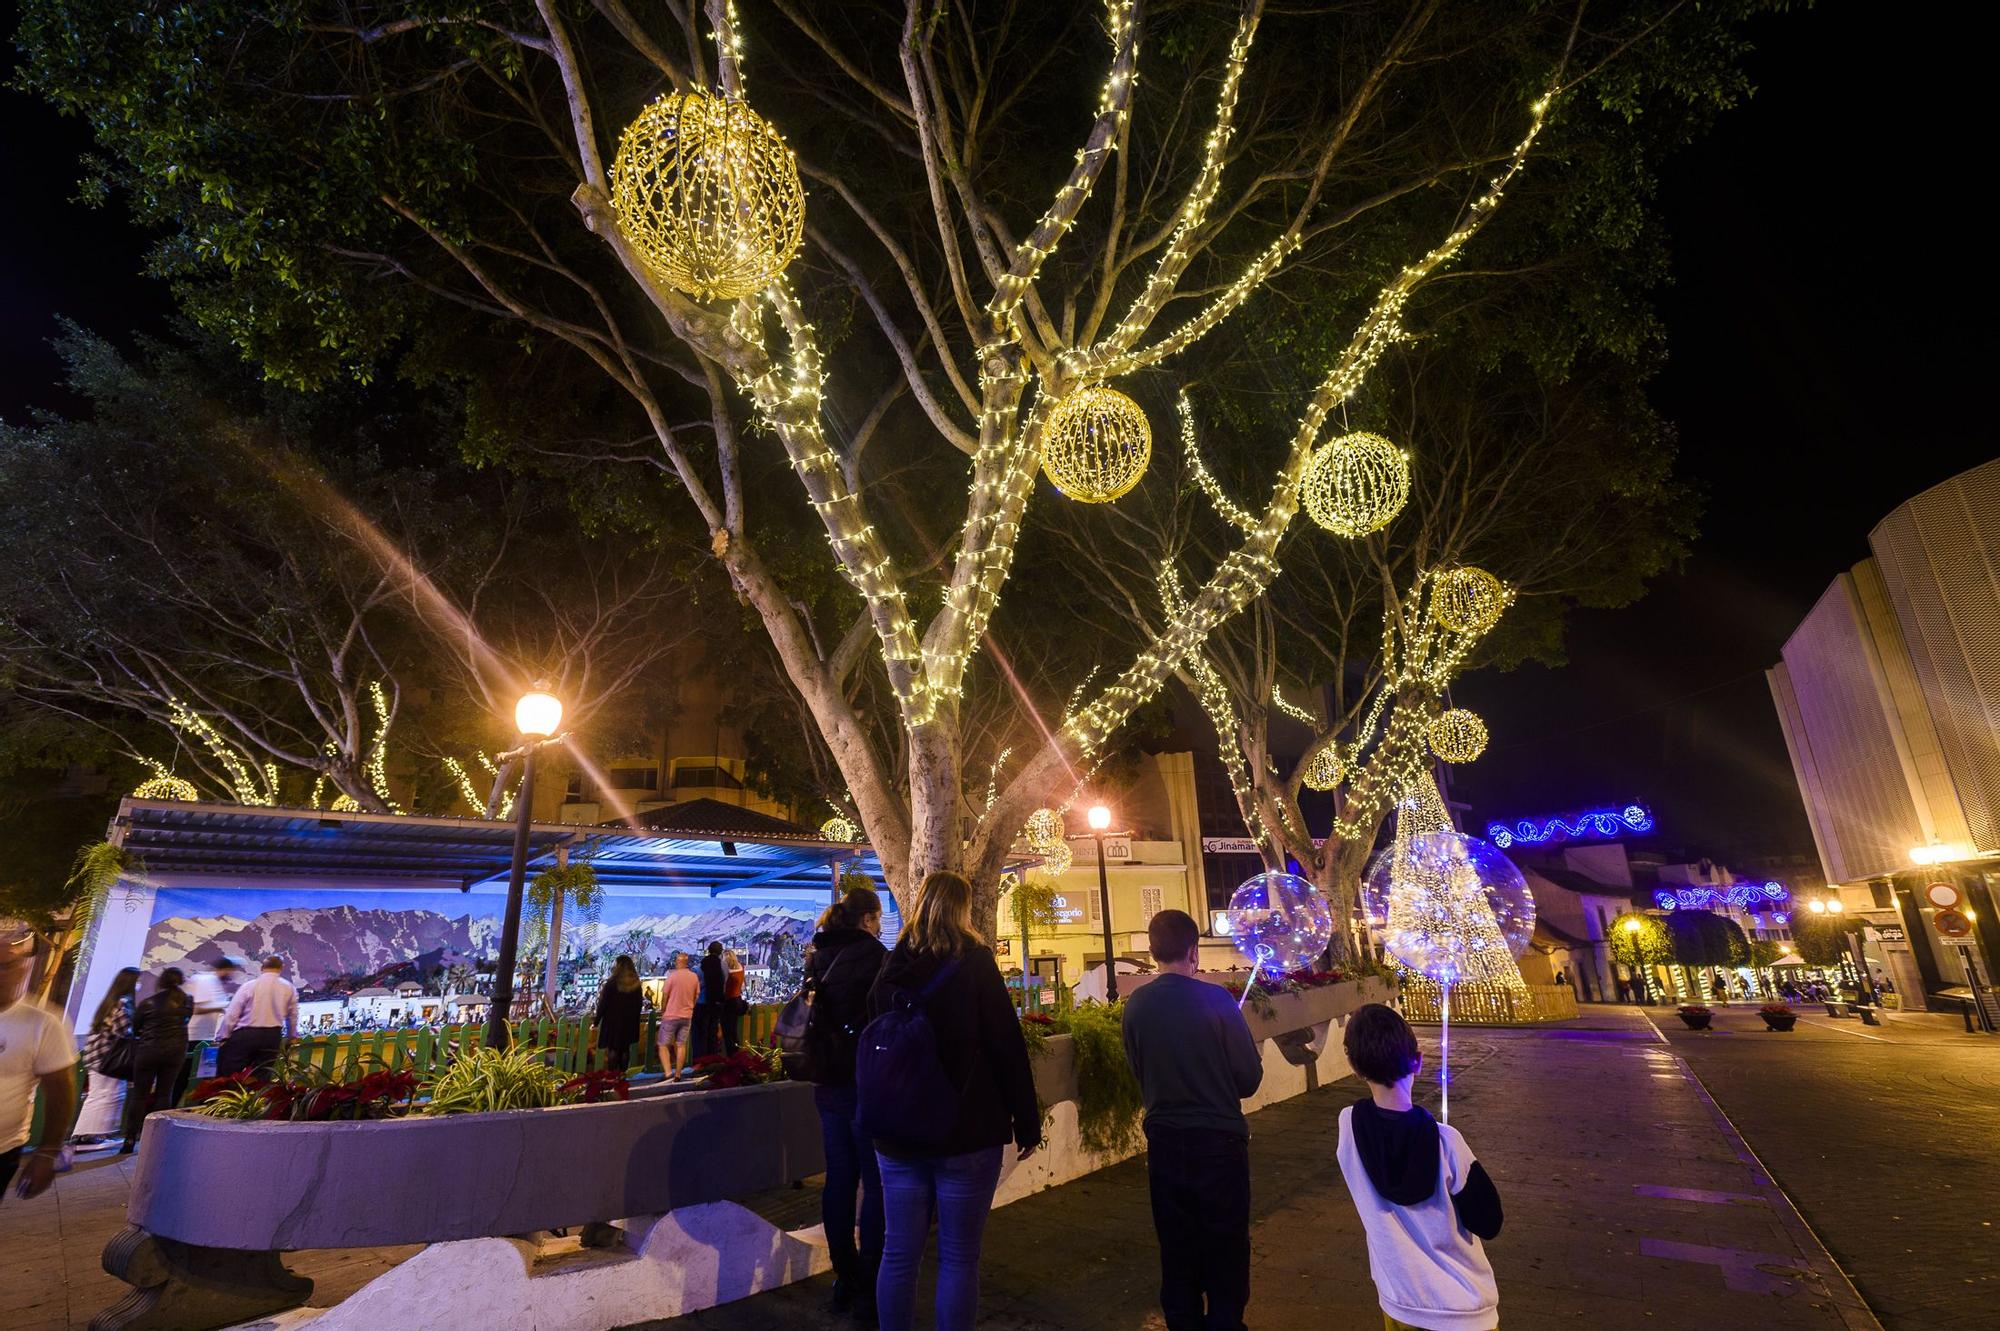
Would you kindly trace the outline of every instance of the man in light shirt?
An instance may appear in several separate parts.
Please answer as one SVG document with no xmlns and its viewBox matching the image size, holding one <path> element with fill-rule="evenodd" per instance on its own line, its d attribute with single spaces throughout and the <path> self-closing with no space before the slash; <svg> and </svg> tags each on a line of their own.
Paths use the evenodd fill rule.
<svg viewBox="0 0 2000 1331">
<path fill-rule="evenodd" d="M 233 996 L 237 982 L 240 978 L 239 963 L 235 958 L 225 955 L 214 960 L 207 971 L 197 974 L 190 983 L 189 992 L 194 1004 L 194 1012 L 189 1024 L 189 1040 L 215 1042 L 219 1037 L 220 1024 Z"/>
<path fill-rule="evenodd" d="M 261 975 L 237 991 L 228 1008 L 217 1033 L 222 1042 L 216 1069 L 217 1076 L 230 1076 L 247 1069 L 263 1074 L 277 1057 L 286 1039 L 298 1035 L 298 1001 L 295 987 L 282 977 L 284 961 L 274 955 L 263 962 Z"/>
<path fill-rule="evenodd" d="M 34 966 L 33 935 L 22 922 L 0 917 L 0 1197 L 20 1172 L 19 1197 L 31 1198 L 46 1190 L 53 1180 L 60 1151 L 76 1108 L 74 1077 L 76 1051 L 72 1032 L 62 1015 L 26 995 Z M 38 1089 L 45 1107 L 39 1140 L 31 1150 L 28 1144 Z"/>
<path fill-rule="evenodd" d="M 674 969 L 668 973 L 662 987 L 657 1042 L 660 1049 L 663 1068 L 669 1077 L 677 1076 L 686 1058 L 689 1030 L 700 987 L 699 979 L 689 967 L 689 959 L 684 951 L 675 954 Z"/>
</svg>

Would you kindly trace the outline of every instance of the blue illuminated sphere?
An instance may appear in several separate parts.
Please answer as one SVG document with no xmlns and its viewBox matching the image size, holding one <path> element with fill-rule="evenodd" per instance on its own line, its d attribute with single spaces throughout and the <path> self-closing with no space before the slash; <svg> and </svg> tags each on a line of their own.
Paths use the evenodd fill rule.
<svg viewBox="0 0 2000 1331">
<path fill-rule="evenodd" d="M 1384 848 L 1369 864 L 1363 883 L 1363 904 L 1369 925 L 1396 963 L 1447 983 L 1489 973 L 1503 948 L 1509 961 L 1526 950 L 1534 932 L 1535 908 L 1532 894 L 1521 871 L 1490 842 L 1453 832 L 1419 834 Z"/>
<path fill-rule="evenodd" d="M 1227 911 L 1229 933 L 1245 959 L 1268 970 L 1291 971 L 1311 965 L 1329 944 L 1335 927 L 1334 912 L 1324 896 L 1307 880 L 1289 873 L 1268 870 L 1244 882 L 1233 892 Z"/>
</svg>

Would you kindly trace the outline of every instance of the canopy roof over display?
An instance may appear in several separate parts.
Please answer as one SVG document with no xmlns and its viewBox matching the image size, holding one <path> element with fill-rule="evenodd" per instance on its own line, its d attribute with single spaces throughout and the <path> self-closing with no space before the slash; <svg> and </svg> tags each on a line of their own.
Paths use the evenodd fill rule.
<svg viewBox="0 0 2000 1331">
<path fill-rule="evenodd" d="M 156 886 L 264 887 L 307 883 L 338 888 L 488 889 L 507 880 L 515 828 L 512 821 L 312 810 L 128 798 L 121 802 L 109 836 L 137 861 L 138 873 Z M 535 822 L 530 828 L 530 872 L 554 864 L 560 850 L 589 862 L 604 887 L 721 895 L 743 890 L 831 893 L 837 872 L 857 872 L 881 882 L 879 861 L 864 844 L 831 842 L 783 820 L 708 799 L 656 809 L 627 822 L 598 826 Z"/>
</svg>

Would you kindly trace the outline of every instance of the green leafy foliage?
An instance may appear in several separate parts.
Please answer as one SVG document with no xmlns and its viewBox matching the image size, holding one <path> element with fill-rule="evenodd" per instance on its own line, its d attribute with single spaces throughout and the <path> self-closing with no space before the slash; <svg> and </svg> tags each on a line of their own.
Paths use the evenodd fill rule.
<svg viewBox="0 0 2000 1331">
<path fill-rule="evenodd" d="M 1086 1150 L 1102 1153 L 1122 1151 L 1136 1144 L 1143 1112 L 1141 1089 L 1127 1061 L 1122 1038 L 1123 1004 L 1084 1003 L 1073 1009 L 1068 1018 L 1068 1032 L 1074 1045 L 1078 1091 L 1078 1124 L 1080 1141 Z"/>
<path fill-rule="evenodd" d="M 1672 939 L 1658 916 L 1631 911 L 1612 920 L 1610 935 L 1612 959 L 1619 964 L 1641 969 L 1657 965 L 1672 964 L 1675 960 Z"/>
<path fill-rule="evenodd" d="M 500 1050 L 481 1045 L 463 1052 L 422 1087 L 428 1101 L 422 1112 L 438 1115 L 549 1107 L 563 1102 L 561 1088 L 569 1078 L 550 1063 L 551 1050 L 526 1045 Z"/>
</svg>

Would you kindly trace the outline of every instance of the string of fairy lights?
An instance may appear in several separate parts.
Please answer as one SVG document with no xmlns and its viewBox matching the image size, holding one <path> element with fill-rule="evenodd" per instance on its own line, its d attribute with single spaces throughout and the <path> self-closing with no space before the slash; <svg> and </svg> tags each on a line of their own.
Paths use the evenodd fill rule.
<svg viewBox="0 0 2000 1331">
<path fill-rule="evenodd" d="M 699 300 L 735 300 L 730 326 L 751 354 L 730 362 L 759 416 L 780 439 L 821 522 L 840 573 L 863 599 L 906 727 L 926 726 L 961 699 L 968 667 L 1000 598 L 1036 475 L 1046 473 L 1061 493 L 1081 502 L 1111 502 L 1137 484 L 1150 458 L 1150 428 L 1140 407 L 1108 381 L 1171 357 L 1222 324 L 1302 246 L 1303 214 L 1189 320 L 1148 346 L 1140 345 L 1195 253 L 1228 160 L 1242 81 L 1261 16 L 1261 2 L 1246 6 L 1228 49 L 1200 162 L 1152 273 L 1123 316 L 1092 346 L 1054 349 L 1052 380 L 1028 365 L 1026 301 L 1128 130 L 1140 48 L 1135 0 L 1107 0 L 1111 60 L 1088 137 L 1046 210 L 997 272 L 975 336 L 981 409 L 960 546 L 940 611 L 923 632 L 913 620 L 895 562 L 823 429 L 826 375 L 816 333 L 783 275 L 803 236 L 804 201 L 795 157 L 778 132 L 743 101 L 741 33 L 727 4 L 715 30 L 722 93 L 667 93 L 646 107 L 622 134 L 612 170 L 612 206 L 631 249 L 660 281 Z M 1104 687 L 1067 710 L 1058 735 L 1087 767 L 1119 725 L 1184 663 L 1201 679 L 1215 680 L 1198 650 L 1217 625 L 1262 593 L 1279 571 L 1276 547 L 1302 504 L 1321 527 L 1350 538 L 1381 529 L 1408 502 L 1409 457 L 1389 441 L 1363 433 L 1318 443 L 1334 410 L 1351 401 L 1386 351 L 1405 336 L 1401 316 L 1415 287 L 1455 257 L 1492 215 L 1544 126 L 1548 96 L 1533 101 L 1525 134 L 1447 236 L 1385 284 L 1308 402 L 1261 511 L 1235 504 L 1201 461 L 1186 393 L 1178 399 L 1186 458 L 1200 490 L 1243 538 L 1192 595 L 1180 596 L 1150 643 Z M 1385 681 L 1359 733 L 1346 746 L 1323 736 L 1301 767 L 1314 785 L 1337 785 L 1372 743 L 1371 772 L 1392 752 L 1398 772 L 1424 761 L 1424 737 L 1383 700 L 1411 691 L 1434 698 L 1491 609 L 1488 584 L 1452 583 L 1443 630 L 1424 614 L 1409 643 L 1385 623 Z M 765 317 L 774 316 L 785 339 L 783 356 L 767 344 Z M 1405 783 L 1389 781 L 1368 797 L 1390 799 Z"/>
</svg>

